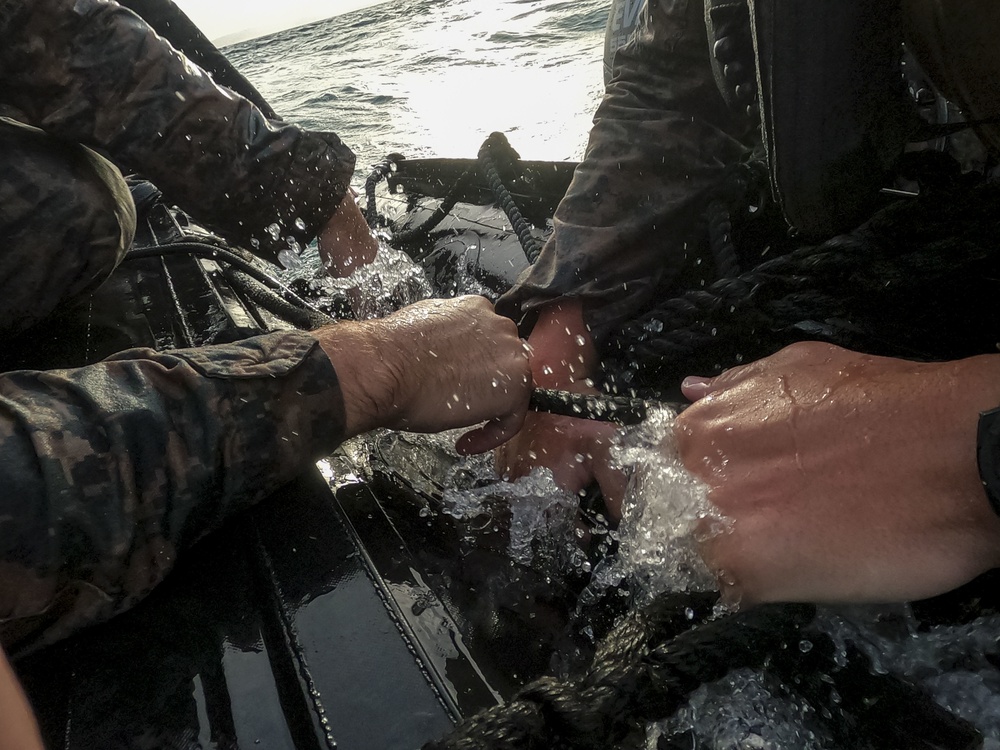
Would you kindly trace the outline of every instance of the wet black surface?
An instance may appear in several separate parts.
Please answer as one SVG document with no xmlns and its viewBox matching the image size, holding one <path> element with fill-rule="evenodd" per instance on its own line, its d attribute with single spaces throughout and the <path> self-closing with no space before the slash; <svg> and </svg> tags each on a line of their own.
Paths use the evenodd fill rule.
<svg viewBox="0 0 1000 750">
<path fill-rule="evenodd" d="M 412 498 L 360 483 L 346 485 L 336 494 L 315 470 L 257 507 L 237 517 L 189 551 L 162 585 L 131 611 L 15 664 L 39 717 L 47 747 L 83 750 L 129 748 L 242 748 L 376 750 L 382 748 L 414 748 L 447 732 L 460 715 L 495 703 L 518 680 L 499 677 L 516 668 L 486 642 L 479 644 L 496 666 L 480 669 L 452 615 L 425 582 L 441 574 L 425 572 L 381 508 L 386 501 L 408 503 Z M 21 349 L 12 349 L 9 361 L 38 368 L 83 364 L 135 344 L 168 348 L 226 340 L 282 325 L 228 284 L 215 263 L 167 249 L 163 256 L 127 261 L 95 296 L 65 311 Z M 187 238 L 176 217 L 156 208 L 139 228 L 147 248 Z M 54 346 L 38 346 L 41 338 L 55 342 Z"/>
<path fill-rule="evenodd" d="M 399 624 L 321 477 L 305 478 L 200 543 L 159 589 L 131 612 L 16 664 L 37 713 L 49 748 L 328 748 L 413 748 L 451 728 L 453 715 Z"/>
</svg>

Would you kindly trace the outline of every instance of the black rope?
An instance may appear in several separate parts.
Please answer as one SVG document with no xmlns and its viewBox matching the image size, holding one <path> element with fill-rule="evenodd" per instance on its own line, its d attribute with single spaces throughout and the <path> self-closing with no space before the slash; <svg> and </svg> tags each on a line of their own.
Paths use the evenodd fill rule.
<svg viewBox="0 0 1000 750">
<path fill-rule="evenodd" d="M 394 233 L 392 240 L 393 246 L 404 246 L 423 240 L 453 209 L 471 176 L 470 170 L 466 170 L 456 181 L 446 196 L 430 216 L 418 225 L 410 229 Z M 409 253 L 413 259 L 419 261 L 424 256 L 419 253 Z"/>
<path fill-rule="evenodd" d="M 190 255 L 221 262 L 230 265 L 262 284 L 280 294 L 285 301 L 319 320 L 319 315 L 329 323 L 329 317 L 298 296 L 278 280 L 269 275 L 232 250 L 204 242 L 184 241 L 155 246 L 130 249 L 125 255 L 123 262 L 174 255 Z"/>
<path fill-rule="evenodd" d="M 498 166 L 498 158 L 508 162 L 519 159 L 519 155 L 511 146 L 503 134 L 497 132 L 490 135 L 484 142 L 478 153 L 478 161 L 480 169 L 500 207 L 507 217 L 530 263 L 535 262 L 541 250 L 541 245 L 531 232 L 530 225 L 524 218 L 513 197 L 500 176 Z M 429 217 L 413 228 L 394 233 L 390 241 L 393 246 L 402 248 L 422 241 L 454 208 L 474 174 L 473 170 L 466 170 L 458 179 L 438 206 Z M 376 186 L 405 158 L 401 155 L 393 153 L 375 165 L 365 182 L 366 207 L 364 214 L 370 227 L 386 223 L 377 212 Z M 408 251 L 417 261 L 422 257 Z"/>
<path fill-rule="evenodd" d="M 814 618 L 815 610 L 811 605 L 763 605 L 751 610 L 687 629 L 710 613 L 714 595 L 670 594 L 659 597 L 652 605 L 631 614 L 604 639 L 587 673 L 578 680 L 543 677 L 522 689 L 506 705 L 492 708 L 469 719 L 444 739 L 424 744 L 424 750 L 485 750 L 513 748 L 524 750 L 560 748 L 601 749 L 615 746 L 634 729 L 671 716 L 698 686 L 721 678 L 736 668 L 761 666 L 770 655 L 798 641 L 801 628 Z"/>
<path fill-rule="evenodd" d="M 331 323 L 334 319 L 326 314 L 313 308 L 302 308 L 286 300 L 241 271 L 225 267 L 223 273 L 230 284 L 241 291 L 249 300 L 286 322 L 301 330 L 312 330 Z"/>
<path fill-rule="evenodd" d="M 394 171 L 398 164 L 406 159 L 400 153 L 391 153 L 380 162 L 374 165 L 365 182 L 364 190 L 366 198 L 366 208 L 363 212 L 369 227 L 383 226 L 387 223 L 380 215 L 377 210 L 376 196 L 375 192 L 378 184 Z"/>
<path fill-rule="evenodd" d="M 539 388 L 534 388 L 530 398 L 530 408 L 535 411 L 592 420 L 612 422 L 623 425 L 635 425 L 646 419 L 650 404 L 640 398 L 602 396 Z"/>
<path fill-rule="evenodd" d="M 529 262 L 534 263 L 540 254 L 541 245 L 531 232 L 530 225 L 523 217 L 511 194 L 499 176 L 496 159 L 498 152 L 507 157 L 519 158 L 502 133 L 494 132 L 485 140 L 478 153 L 478 159 L 483 168 L 486 179 L 499 204 L 510 221 L 513 229 Z"/>
<path fill-rule="evenodd" d="M 819 338 L 888 355 L 928 358 L 973 354 L 995 330 L 996 317 L 985 296 L 997 293 L 993 282 L 999 261 L 995 248 L 1000 235 L 1000 220 L 993 208 L 1000 199 L 1000 183 L 984 183 L 973 188 L 938 189 L 919 199 L 909 199 L 891 204 L 858 229 L 817 246 L 805 246 L 763 262 L 748 271 L 669 298 L 609 336 L 608 366 L 612 372 L 629 373 L 669 361 L 677 365 L 696 357 L 705 360 L 715 353 L 721 367 L 733 365 L 720 357 L 741 348 L 745 358 L 767 354 L 777 345 L 802 337 Z M 978 317 L 984 319 L 979 334 L 961 321 Z M 932 305 L 928 299 L 948 293 L 949 306 Z M 948 221 L 926 222 L 926 215 L 947 216 Z"/>
<path fill-rule="evenodd" d="M 769 604 L 705 623 L 718 597 L 713 593 L 666 593 L 656 598 L 648 607 L 631 612 L 602 640 L 586 674 L 577 679 L 544 677 L 524 687 L 507 703 L 472 716 L 444 739 L 425 744 L 424 750 L 489 750 L 505 748 L 596 750 L 615 746 L 648 723 L 664 720 L 675 713 L 695 689 L 741 668 L 758 668 L 778 679 L 782 688 L 806 701 L 840 746 L 876 750 L 972 750 L 982 745 L 982 737 L 972 724 L 953 715 L 918 687 L 890 673 L 874 670 L 870 659 L 850 642 L 840 648 L 829 635 L 812 625 L 816 608 L 803 604 Z"/>
</svg>

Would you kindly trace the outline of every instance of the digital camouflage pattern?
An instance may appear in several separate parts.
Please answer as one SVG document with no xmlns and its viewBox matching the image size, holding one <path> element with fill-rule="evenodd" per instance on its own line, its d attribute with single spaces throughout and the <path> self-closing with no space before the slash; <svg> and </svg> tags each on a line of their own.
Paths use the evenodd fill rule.
<svg viewBox="0 0 1000 750">
<path fill-rule="evenodd" d="M 136 221 L 134 207 L 120 172 L 102 157 L 79 144 L 62 141 L 33 128 L 0 117 L 0 227 L 0 336 L 18 333 L 44 318 L 65 300 L 77 298 L 91 290 L 113 271 L 133 239 Z"/>
<path fill-rule="evenodd" d="M 347 190 L 355 162 L 354 154 L 332 133 L 305 131 L 293 125 L 268 120 L 254 105 L 220 86 L 155 34 L 141 18 L 111 0 L 0 0 L 0 104 L 16 107 L 30 123 L 49 134 L 102 151 L 123 167 L 137 171 L 157 185 L 170 201 L 239 244 L 259 248 L 273 257 L 290 241 L 309 242 L 335 211 Z"/>
<path fill-rule="evenodd" d="M 45 372 L 21 371 L 0 374 L 0 639 L 5 647 L 21 654 L 130 607 L 152 589 L 172 567 L 177 555 L 233 513 L 263 498 L 335 447 L 344 436 L 344 407 L 335 371 L 312 335 L 283 331 L 236 343 L 163 353 L 134 349 L 92 366 Z M 63 301 L 84 293 L 108 275 L 131 240 L 136 217 L 120 173 L 96 151 L 156 182 L 172 200 L 237 242 L 255 241 L 272 256 L 289 238 L 306 243 L 339 205 L 353 170 L 354 157 L 335 135 L 268 121 L 255 107 L 219 86 L 160 39 L 136 15 L 107 0 L 0 0 L 0 111 L 45 132 L 0 119 L 0 335 L 24 329 Z"/>
<path fill-rule="evenodd" d="M 107 618 L 135 604 L 163 579 L 180 553 L 237 511 L 253 504 L 293 478 L 343 440 L 344 408 L 332 364 L 312 336 L 299 332 L 279 332 L 231 344 L 160 353 L 146 349 L 130 350 L 88 367 L 43 372 L 19 371 L 0 375 L 0 595 L 0 639 L 6 648 L 17 652 L 62 638 L 84 625 Z"/>
</svg>

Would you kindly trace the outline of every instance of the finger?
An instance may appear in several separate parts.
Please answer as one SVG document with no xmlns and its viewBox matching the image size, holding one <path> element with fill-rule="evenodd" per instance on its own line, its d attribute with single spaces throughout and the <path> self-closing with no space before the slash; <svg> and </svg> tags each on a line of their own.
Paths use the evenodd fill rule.
<svg viewBox="0 0 1000 750">
<path fill-rule="evenodd" d="M 621 520 L 627 485 L 627 477 L 624 472 L 613 468 L 603 461 L 593 463 L 593 474 L 600 487 L 606 508 L 611 518 L 616 522 Z"/>
<path fill-rule="evenodd" d="M 525 415 L 523 411 L 492 420 L 482 426 L 466 433 L 460 437 L 456 443 L 455 450 L 462 455 L 466 455 L 482 453 L 498 447 L 505 443 L 519 432 L 524 422 Z"/>
<path fill-rule="evenodd" d="M 696 376 L 689 376 L 684 378 L 681 384 L 682 394 L 692 402 L 699 400 L 711 391 L 712 379 Z"/>
</svg>

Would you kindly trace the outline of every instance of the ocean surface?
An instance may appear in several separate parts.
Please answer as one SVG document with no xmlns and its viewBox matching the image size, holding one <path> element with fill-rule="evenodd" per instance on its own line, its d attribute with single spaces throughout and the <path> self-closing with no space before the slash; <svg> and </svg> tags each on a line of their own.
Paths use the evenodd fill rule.
<svg viewBox="0 0 1000 750">
<path fill-rule="evenodd" d="M 335 131 L 358 155 L 357 183 L 361 184 L 371 165 L 393 151 L 411 158 L 433 156 L 474 158 L 483 140 L 493 131 L 503 131 L 522 158 L 575 161 L 582 157 L 592 116 L 603 90 L 602 75 L 603 40 L 610 0 L 390 0 L 379 5 L 227 47 L 223 50 L 283 118 L 311 129 Z"/>
</svg>

